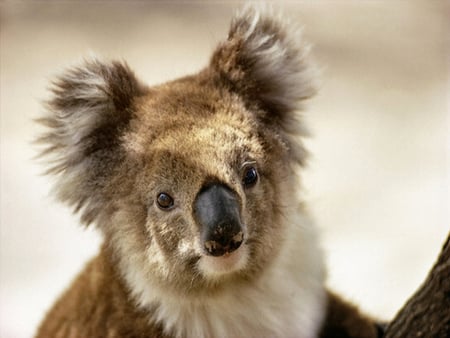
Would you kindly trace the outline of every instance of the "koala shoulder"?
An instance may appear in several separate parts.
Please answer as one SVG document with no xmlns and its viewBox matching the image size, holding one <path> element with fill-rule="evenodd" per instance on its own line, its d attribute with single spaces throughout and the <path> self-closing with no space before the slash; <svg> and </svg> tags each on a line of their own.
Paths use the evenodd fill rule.
<svg viewBox="0 0 450 338">
<path fill-rule="evenodd" d="M 36 338 L 45 338 L 52 337 L 56 338 L 75 337 L 133 337 L 138 338 L 153 337 L 166 338 L 160 326 L 149 323 L 147 311 L 139 310 L 131 300 L 128 292 L 116 270 L 112 268 L 111 263 L 108 258 L 108 254 L 101 254 L 89 262 L 84 269 L 72 283 L 65 293 L 60 297 L 47 314 L 44 321 L 40 325 L 36 334 Z M 101 252 L 108 251 L 105 246 Z"/>
</svg>

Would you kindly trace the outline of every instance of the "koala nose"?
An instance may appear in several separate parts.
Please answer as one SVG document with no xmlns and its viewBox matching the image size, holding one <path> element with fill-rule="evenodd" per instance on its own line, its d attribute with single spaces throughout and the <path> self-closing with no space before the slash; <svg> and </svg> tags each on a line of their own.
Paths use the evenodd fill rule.
<svg viewBox="0 0 450 338">
<path fill-rule="evenodd" d="M 194 203 L 194 210 L 197 221 L 201 228 L 201 242 L 206 253 L 213 256 L 221 256 L 234 251 L 239 248 L 244 239 L 244 229 L 240 220 L 239 203 L 234 192 L 229 188 L 224 185 L 219 184 L 215 184 L 202 189 L 198 194 Z"/>
</svg>

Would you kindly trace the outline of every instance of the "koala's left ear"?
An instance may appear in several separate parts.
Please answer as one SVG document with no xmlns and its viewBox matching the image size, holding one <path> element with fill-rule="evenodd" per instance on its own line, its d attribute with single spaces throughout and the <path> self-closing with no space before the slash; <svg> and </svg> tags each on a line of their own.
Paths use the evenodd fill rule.
<svg viewBox="0 0 450 338">
<path fill-rule="evenodd" d="M 134 100 L 146 92 L 146 87 L 139 82 L 126 64 L 119 62 L 102 62 L 97 59 L 91 59 L 66 71 L 54 81 L 51 88 L 53 96 L 47 103 L 47 115 L 37 121 L 47 127 L 47 132 L 36 141 L 46 146 L 40 155 L 48 158 L 50 166 L 47 173 L 57 175 L 56 192 L 59 199 L 74 207 L 76 211 L 81 210 L 82 222 L 89 224 L 97 217 L 105 206 L 103 197 L 111 176 L 119 165 L 123 156 L 121 148 L 121 136 L 128 126 L 133 114 Z"/>
<path fill-rule="evenodd" d="M 271 114 L 269 118 L 282 123 L 290 123 L 282 119 L 289 119 L 288 113 L 301 108 L 301 102 L 315 94 L 315 87 L 316 69 L 308 60 L 309 45 L 304 43 L 296 26 L 285 22 L 286 20 L 274 14 L 268 8 L 258 9 L 250 6 L 245 9 L 233 19 L 229 32 L 228 39 L 219 45 L 211 60 L 211 66 L 219 75 L 222 80 L 246 99 L 252 101 Z"/>
</svg>

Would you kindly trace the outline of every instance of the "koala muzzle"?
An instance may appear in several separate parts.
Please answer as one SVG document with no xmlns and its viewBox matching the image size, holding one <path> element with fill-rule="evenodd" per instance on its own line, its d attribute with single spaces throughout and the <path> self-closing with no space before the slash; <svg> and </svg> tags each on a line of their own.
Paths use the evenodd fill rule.
<svg viewBox="0 0 450 338">
<path fill-rule="evenodd" d="M 202 189 L 197 196 L 194 205 L 194 209 L 197 221 L 199 223 L 201 231 L 201 241 L 204 249 L 207 254 L 213 256 L 221 256 L 234 251 L 239 248 L 244 239 L 244 228 L 240 220 L 239 203 L 235 193 L 229 188 L 224 185 L 219 184 L 215 184 Z"/>
</svg>

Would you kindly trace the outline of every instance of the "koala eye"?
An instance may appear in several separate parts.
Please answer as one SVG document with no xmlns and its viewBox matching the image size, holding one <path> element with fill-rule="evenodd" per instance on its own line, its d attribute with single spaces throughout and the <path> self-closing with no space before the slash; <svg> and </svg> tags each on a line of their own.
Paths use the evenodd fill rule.
<svg viewBox="0 0 450 338">
<path fill-rule="evenodd" d="M 253 187 L 256 183 L 258 179 L 258 174 L 256 168 L 252 166 L 250 166 L 245 168 L 242 179 L 242 182 L 245 188 L 249 188 Z"/>
<path fill-rule="evenodd" d="M 157 197 L 157 204 L 160 209 L 167 210 L 173 207 L 174 203 L 174 202 L 173 198 L 169 195 L 165 193 L 159 193 Z"/>
</svg>

